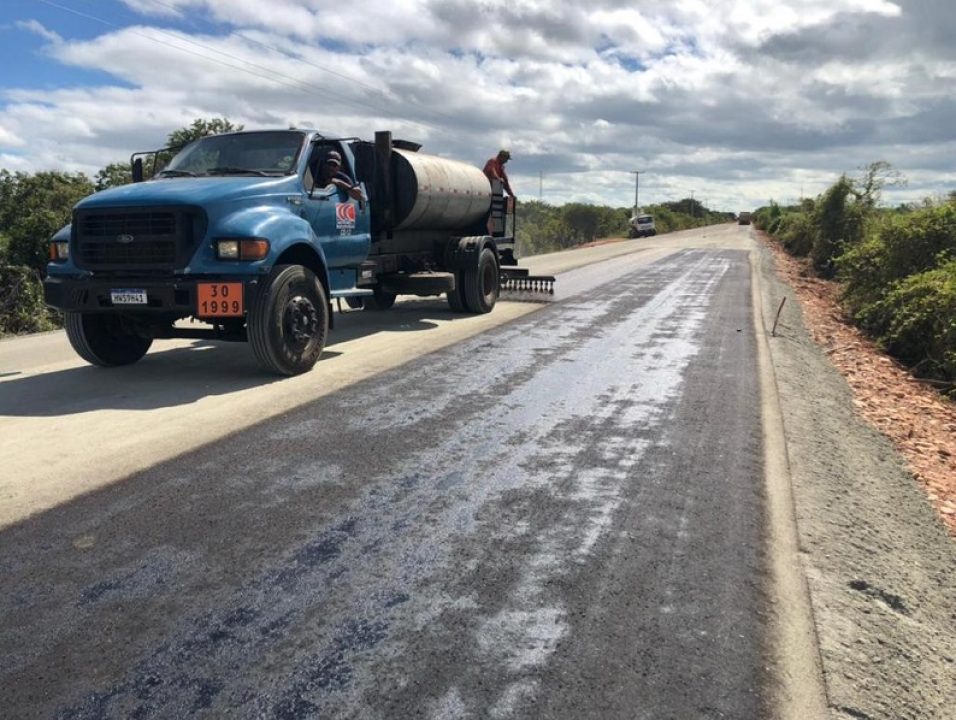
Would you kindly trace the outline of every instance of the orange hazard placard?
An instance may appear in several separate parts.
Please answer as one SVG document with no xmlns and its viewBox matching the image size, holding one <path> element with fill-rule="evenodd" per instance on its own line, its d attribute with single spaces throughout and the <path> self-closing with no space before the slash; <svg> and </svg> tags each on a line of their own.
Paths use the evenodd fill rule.
<svg viewBox="0 0 956 720">
<path fill-rule="evenodd" d="M 243 286 L 242 282 L 228 283 L 198 283 L 197 308 L 197 316 L 214 318 L 219 317 L 235 317 L 244 315 Z"/>
</svg>

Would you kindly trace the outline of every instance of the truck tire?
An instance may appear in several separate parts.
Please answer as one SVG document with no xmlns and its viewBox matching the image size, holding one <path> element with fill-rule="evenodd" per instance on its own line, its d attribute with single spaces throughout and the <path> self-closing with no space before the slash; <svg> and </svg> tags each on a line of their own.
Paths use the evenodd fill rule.
<svg viewBox="0 0 956 720">
<path fill-rule="evenodd" d="M 379 311 L 383 311 L 391 309 L 394 305 L 397 298 L 397 294 L 385 291 L 378 287 L 374 287 L 372 296 L 366 296 L 364 299 L 364 306 L 366 310 Z"/>
<path fill-rule="evenodd" d="M 467 306 L 464 297 L 464 281 L 462 272 L 456 272 L 456 288 L 446 293 L 447 302 L 451 310 L 456 313 L 463 313 L 467 312 Z"/>
<path fill-rule="evenodd" d="M 73 348 L 82 359 L 94 365 L 105 367 L 112 367 L 133 364 L 142 358 L 151 347 L 152 339 L 137 335 L 130 321 L 118 315 L 87 313 L 67 311 L 64 322 L 67 336 Z"/>
<path fill-rule="evenodd" d="M 495 306 L 500 292 L 500 270 L 494 252 L 488 247 L 481 250 L 478 260 L 475 266 L 467 268 L 463 273 L 463 297 L 467 311 L 476 314 L 482 314 L 491 312 Z"/>
<path fill-rule="evenodd" d="M 274 374 L 292 376 L 309 371 L 319 359 L 327 339 L 330 310 L 324 289 L 312 271 L 300 265 L 274 267 L 266 286 L 258 293 L 248 318 L 248 338 L 256 358 L 262 368 Z"/>
</svg>

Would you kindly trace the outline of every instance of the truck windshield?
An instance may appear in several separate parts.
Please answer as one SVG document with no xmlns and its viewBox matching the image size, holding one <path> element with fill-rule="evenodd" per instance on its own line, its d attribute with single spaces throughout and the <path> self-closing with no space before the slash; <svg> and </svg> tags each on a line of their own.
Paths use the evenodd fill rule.
<svg viewBox="0 0 956 720">
<path fill-rule="evenodd" d="M 653 217 L 649 215 L 645 215 L 637 217 L 637 222 L 642 224 L 649 223 L 653 222 Z"/>
<path fill-rule="evenodd" d="M 248 132 L 209 136 L 198 139 L 181 150 L 158 175 L 162 177 L 185 177 L 207 175 L 287 175 L 295 172 L 299 156 L 305 144 L 306 134 L 299 131 L 264 131 L 260 132 Z"/>
</svg>

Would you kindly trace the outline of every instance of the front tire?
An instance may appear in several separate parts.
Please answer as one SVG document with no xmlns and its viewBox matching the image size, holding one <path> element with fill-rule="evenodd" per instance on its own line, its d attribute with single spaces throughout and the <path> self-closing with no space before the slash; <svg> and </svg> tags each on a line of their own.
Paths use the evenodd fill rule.
<svg viewBox="0 0 956 720">
<path fill-rule="evenodd" d="M 67 336 L 73 348 L 82 359 L 94 365 L 105 367 L 112 367 L 133 364 L 142 358 L 151 346 L 153 339 L 137 335 L 132 321 L 119 315 L 86 313 L 67 311 L 65 315 L 64 324 Z"/>
<path fill-rule="evenodd" d="M 495 306 L 500 293 L 500 271 L 495 254 L 491 249 L 486 247 L 480 252 L 477 264 L 466 269 L 463 274 L 463 298 L 468 311 L 477 314 L 482 314 L 491 312 Z"/>
<path fill-rule="evenodd" d="M 260 291 L 250 312 L 248 327 L 248 338 L 259 365 L 267 371 L 278 375 L 291 376 L 309 371 L 319 359 L 327 339 L 330 310 L 324 289 L 312 271 L 302 266 L 276 266 L 272 272 L 267 286 Z"/>
</svg>

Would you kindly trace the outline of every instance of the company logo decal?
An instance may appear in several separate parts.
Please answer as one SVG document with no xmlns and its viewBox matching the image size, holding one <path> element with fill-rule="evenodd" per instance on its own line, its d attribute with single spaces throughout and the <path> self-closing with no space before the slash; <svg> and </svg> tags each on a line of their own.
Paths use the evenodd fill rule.
<svg viewBox="0 0 956 720">
<path fill-rule="evenodd" d="M 356 212 L 354 204 L 344 203 L 336 203 L 336 225 L 337 229 L 344 232 L 354 229 L 356 222 Z"/>
</svg>

